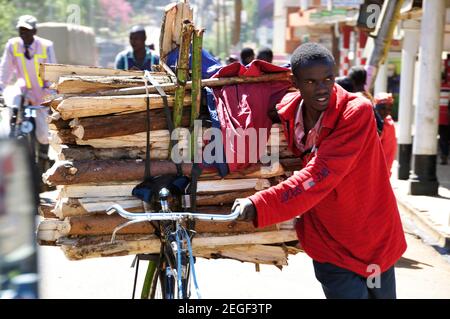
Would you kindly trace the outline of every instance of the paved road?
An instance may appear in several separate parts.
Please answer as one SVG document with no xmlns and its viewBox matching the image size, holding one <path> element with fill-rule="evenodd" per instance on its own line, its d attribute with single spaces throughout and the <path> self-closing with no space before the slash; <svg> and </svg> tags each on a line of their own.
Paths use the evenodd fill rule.
<svg viewBox="0 0 450 319">
<path fill-rule="evenodd" d="M 301 253 L 289 258 L 289 265 L 281 271 L 273 266 L 261 266 L 260 272 L 256 272 L 254 265 L 230 260 L 211 260 L 199 259 L 196 265 L 200 289 L 203 298 L 276 298 L 324 298 L 320 285 L 315 279 L 311 259 L 305 254 Z M 41 284 L 41 298 L 71 298 L 78 299 L 91 298 L 126 299 L 131 297 L 134 272 L 130 267 L 133 256 L 85 260 L 81 261 L 67 261 L 59 247 L 42 247 L 38 250 L 40 254 Z M 397 292 L 399 298 L 450 298 L 450 259 L 448 255 L 443 255 L 430 246 L 422 242 L 415 234 L 411 233 L 413 229 L 408 220 L 404 220 L 408 245 L 408 249 L 397 265 Z M 144 275 L 144 263 L 141 264 L 141 282 Z"/>
</svg>

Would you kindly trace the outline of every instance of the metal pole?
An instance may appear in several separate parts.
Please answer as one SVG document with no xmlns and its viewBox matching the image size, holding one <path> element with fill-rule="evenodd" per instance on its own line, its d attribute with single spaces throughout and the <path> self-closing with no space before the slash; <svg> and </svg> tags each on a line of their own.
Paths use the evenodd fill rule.
<svg viewBox="0 0 450 319">
<path fill-rule="evenodd" d="M 420 23 L 413 20 L 407 20 L 402 23 L 402 28 L 404 32 L 401 62 L 401 75 L 399 104 L 398 123 L 398 179 L 406 181 L 409 177 L 411 167 L 412 143 L 412 137 L 411 132 L 413 112 L 413 98 L 415 75 L 415 66 L 419 43 L 419 31 Z"/>
<path fill-rule="evenodd" d="M 367 81 L 366 85 L 369 92 L 371 90 L 375 81 L 378 70 L 380 64 L 383 64 L 389 50 L 391 39 L 392 41 L 393 34 L 398 21 L 401 7 L 403 3 L 403 0 L 390 0 L 384 2 L 378 23 L 377 28 L 378 31 L 375 40 L 375 46 L 368 59 L 368 65 L 366 66 L 367 74 Z"/>
<path fill-rule="evenodd" d="M 424 0 L 420 39 L 419 70 L 419 86 L 418 105 L 416 111 L 416 132 L 413 145 L 413 173 L 410 177 L 410 193 L 413 195 L 437 195 L 439 185 L 436 174 L 436 164 L 438 124 L 441 75 L 441 59 L 444 34 L 445 12 L 445 1 Z"/>
</svg>

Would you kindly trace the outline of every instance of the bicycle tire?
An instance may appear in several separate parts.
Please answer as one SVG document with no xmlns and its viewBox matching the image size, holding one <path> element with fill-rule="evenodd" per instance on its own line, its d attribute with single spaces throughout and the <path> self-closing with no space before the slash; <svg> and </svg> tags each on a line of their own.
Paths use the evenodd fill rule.
<svg viewBox="0 0 450 319">
<path fill-rule="evenodd" d="M 149 295 L 150 299 L 175 299 L 175 295 L 176 283 L 175 279 L 171 276 L 168 276 L 165 267 L 157 268 L 152 279 L 151 291 Z"/>
<path fill-rule="evenodd" d="M 154 278 L 157 267 L 156 263 L 154 261 L 150 260 L 149 261 L 145 277 L 141 294 L 141 299 L 149 299 L 153 282 L 153 278 Z"/>
</svg>

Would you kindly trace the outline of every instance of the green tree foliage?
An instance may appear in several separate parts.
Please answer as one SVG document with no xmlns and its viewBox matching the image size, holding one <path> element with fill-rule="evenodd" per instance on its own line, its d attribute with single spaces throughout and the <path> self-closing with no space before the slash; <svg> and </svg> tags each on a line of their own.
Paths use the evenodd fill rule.
<svg viewBox="0 0 450 319">
<path fill-rule="evenodd" d="M 8 39 L 12 37 L 17 34 L 14 28 L 15 27 L 14 23 L 14 19 L 16 15 L 16 11 L 14 5 L 11 1 L 7 0 L 0 0 L 0 7 L 3 10 L 0 10 L 0 57 L 3 53 L 4 47 Z"/>
<path fill-rule="evenodd" d="M 2 10 L 0 10 L 0 49 L 2 53 L 7 40 L 12 37 L 17 35 L 17 31 L 15 29 L 15 24 L 19 15 L 30 14 L 36 17 L 39 22 L 69 22 L 69 18 L 74 11 L 74 5 L 76 11 L 79 12 L 79 20 L 82 25 L 90 25 L 94 24 L 93 18 L 94 16 L 91 11 L 97 7 L 97 0 L 36 0 L 32 1 L 28 0 L 0 0 L 0 6 Z"/>
</svg>

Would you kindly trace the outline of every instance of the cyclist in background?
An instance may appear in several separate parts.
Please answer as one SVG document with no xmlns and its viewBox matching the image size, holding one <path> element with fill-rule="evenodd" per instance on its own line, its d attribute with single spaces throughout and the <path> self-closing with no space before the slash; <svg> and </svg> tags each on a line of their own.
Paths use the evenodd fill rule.
<svg viewBox="0 0 450 319">
<path fill-rule="evenodd" d="M 0 95 L 4 93 L 5 100 L 12 101 L 10 107 L 18 107 L 22 98 L 25 94 L 30 105 L 40 105 L 43 101 L 45 95 L 49 94 L 48 87 L 49 83 L 44 82 L 39 75 L 39 63 L 56 63 L 53 42 L 36 36 L 37 32 L 37 19 L 30 15 L 25 15 L 18 18 L 17 29 L 20 36 L 11 39 L 7 42 L 0 65 Z M 36 110 L 36 116 L 35 120 L 36 128 L 36 137 L 39 143 L 46 145 L 48 144 L 48 125 L 46 119 L 49 111 L 47 107 Z M 14 85 L 4 92 L 6 86 L 11 83 L 15 76 L 17 80 Z"/>
</svg>

